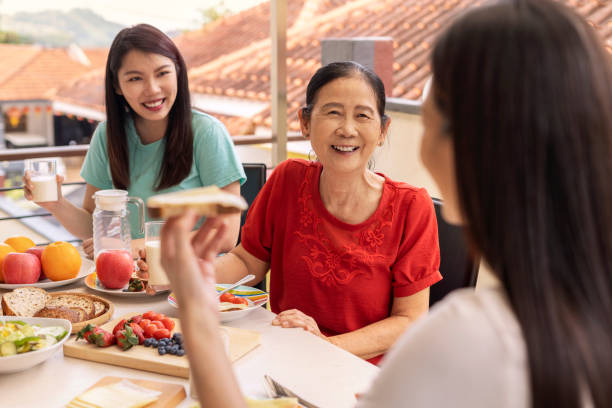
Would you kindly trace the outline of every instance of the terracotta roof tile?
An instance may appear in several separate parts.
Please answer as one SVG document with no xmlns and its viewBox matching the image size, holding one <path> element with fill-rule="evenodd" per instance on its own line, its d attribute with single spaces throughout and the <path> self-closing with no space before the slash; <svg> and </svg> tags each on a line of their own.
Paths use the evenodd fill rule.
<svg viewBox="0 0 612 408">
<path fill-rule="evenodd" d="M 23 58 L 17 69 L 13 70 L 9 75 L 5 75 L 0 82 L 0 100 L 16 100 L 47 99 L 53 96 L 55 89 L 67 81 L 82 75 L 105 63 L 107 51 L 100 49 L 85 51 L 85 55 L 90 63 L 86 64 L 73 58 L 66 49 L 50 49 L 27 45 L 30 49 L 28 58 Z M 0 46 L 1 50 L 7 46 Z"/>
<path fill-rule="evenodd" d="M 306 83 L 320 64 L 320 40 L 327 37 L 390 36 L 394 41 L 394 83 L 392 93 L 394 97 L 413 99 L 421 97 L 422 88 L 430 73 L 428 58 L 437 35 L 450 21 L 467 8 L 477 7 L 484 2 L 477 0 L 375 0 L 288 0 L 287 59 L 287 88 L 289 129 L 297 130 L 296 111 L 304 101 Z M 260 101 L 269 101 L 270 81 L 269 1 L 253 8 L 222 20 L 199 31 L 182 35 L 176 41 L 184 55 L 189 67 L 190 84 L 193 92 L 215 95 L 224 95 Z M 612 2 L 593 0 L 560 0 L 573 7 L 595 27 L 606 41 L 609 50 L 612 54 Z M 88 83 L 76 81 L 73 85 L 59 91 L 57 96 L 65 98 L 73 97 L 76 102 L 82 98 L 84 103 L 102 106 L 102 94 L 94 91 L 96 87 Z M 270 111 L 268 107 L 248 120 L 255 125 L 269 123 Z M 224 122 L 234 128 L 235 117 L 220 117 Z M 93 76 L 88 79 L 102 81 L 102 77 Z"/>
</svg>

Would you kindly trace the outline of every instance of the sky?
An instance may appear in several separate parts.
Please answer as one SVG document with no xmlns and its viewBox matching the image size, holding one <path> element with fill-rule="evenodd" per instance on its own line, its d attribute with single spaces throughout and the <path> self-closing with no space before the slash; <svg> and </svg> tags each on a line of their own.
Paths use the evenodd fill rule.
<svg viewBox="0 0 612 408">
<path fill-rule="evenodd" d="M 126 25 L 131 25 L 139 23 L 149 23 L 165 31 L 177 29 L 192 29 L 200 27 L 202 20 L 200 10 L 219 4 L 219 0 L 51 0 L 0 0 L 0 14 L 12 15 L 17 12 L 23 11 L 28 12 L 34 12 L 52 9 L 65 11 L 75 8 L 88 8 L 103 16 L 107 20 Z M 224 6 L 236 12 L 253 6 L 265 0 L 224 0 Z"/>
</svg>

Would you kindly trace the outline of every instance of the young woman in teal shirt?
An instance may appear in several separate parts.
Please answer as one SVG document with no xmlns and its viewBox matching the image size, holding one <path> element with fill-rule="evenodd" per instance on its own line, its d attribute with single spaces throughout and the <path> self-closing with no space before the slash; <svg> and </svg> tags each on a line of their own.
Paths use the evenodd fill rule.
<svg viewBox="0 0 612 408">
<path fill-rule="evenodd" d="M 93 196 L 97 190 L 117 188 L 127 190 L 129 195 L 145 199 L 154 194 L 187 189 L 215 184 L 227 192 L 240 195 L 240 185 L 247 179 L 227 131 L 219 121 L 209 115 L 191 110 L 186 66 L 180 52 L 170 38 L 150 25 L 141 24 L 119 31 L 111 46 L 106 64 L 105 95 L 107 120 L 99 125 L 94 134 L 80 174 L 87 183 L 82 208 L 75 206 L 62 196 L 60 188 L 63 177 L 57 177 L 59 196 L 58 202 L 37 203 L 50 211 L 69 232 L 84 240 L 83 247 L 88 254 L 92 254 L 92 214 L 95 207 Z M 231 234 L 222 244 L 227 251 L 233 248 L 237 240 L 240 222 L 240 215 L 231 216 Z M 135 215 L 131 220 L 134 248 L 143 247 Z M 24 185 L 26 199 L 32 199 L 32 188 L 30 177 L 26 173 Z"/>
</svg>

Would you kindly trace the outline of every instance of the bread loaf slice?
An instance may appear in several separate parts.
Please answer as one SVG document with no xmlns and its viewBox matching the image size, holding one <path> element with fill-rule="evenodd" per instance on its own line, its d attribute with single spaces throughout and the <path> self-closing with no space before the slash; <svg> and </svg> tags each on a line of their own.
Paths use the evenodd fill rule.
<svg viewBox="0 0 612 408">
<path fill-rule="evenodd" d="M 106 305 L 103 303 L 99 301 L 94 301 L 95 316 L 93 317 L 97 317 L 103 314 L 106 310 Z"/>
<path fill-rule="evenodd" d="M 242 197 L 226 192 L 215 186 L 204 187 L 151 196 L 147 201 L 148 214 L 152 218 L 161 218 L 165 219 L 169 217 L 182 214 L 189 208 L 195 211 L 199 216 L 216 216 L 220 214 L 233 213 L 240 212 L 247 209 L 248 205 Z"/>
<path fill-rule="evenodd" d="M 79 295 L 81 294 L 60 294 L 52 295 L 50 299 L 47 301 L 46 306 L 64 306 L 70 308 L 76 307 L 84 309 L 87 314 L 87 318 L 83 320 L 90 320 L 95 317 L 95 306 L 93 301 L 85 295 Z"/>
<path fill-rule="evenodd" d="M 35 313 L 42 309 L 50 298 L 50 296 L 44 289 L 32 287 L 24 287 L 22 288 L 18 288 L 9 293 L 5 293 L 2 297 L 2 307 L 4 315 L 11 316 L 33 317 Z"/>
<path fill-rule="evenodd" d="M 70 320 L 68 321 L 75 323 L 87 320 L 87 315 L 86 311 L 82 308 L 78 307 L 74 307 L 70 308 L 63 306 L 48 306 L 43 308 L 34 314 L 34 317 L 58 318 Z"/>
</svg>

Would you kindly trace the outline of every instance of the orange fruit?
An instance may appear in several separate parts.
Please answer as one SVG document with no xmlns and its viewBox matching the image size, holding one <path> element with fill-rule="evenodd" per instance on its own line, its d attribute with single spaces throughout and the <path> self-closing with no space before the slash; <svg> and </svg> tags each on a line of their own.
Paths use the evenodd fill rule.
<svg viewBox="0 0 612 408">
<path fill-rule="evenodd" d="M 81 257 L 77 249 L 71 244 L 67 242 L 59 241 L 48 245 L 43 251 L 41 257 L 42 269 L 48 279 L 55 281 L 71 279 L 77 276 L 81 266 Z"/>
<path fill-rule="evenodd" d="M 20 252 L 25 252 L 26 250 L 35 246 L 35 243 L 29 238 L 22 236 L 11 237 L 6 239 L 3 243 L 10 245 L 15 251 Z"/>
<path fill-rule="evenodd" d="M 0 243 L 0 282 L 4 282 L 4 280 L 2 272 L 2 268 L 4 259 L 8 253 L 13 252 L 17 252 L 14 248 L 9 245 L 4 243 Z"/>
</svg>

